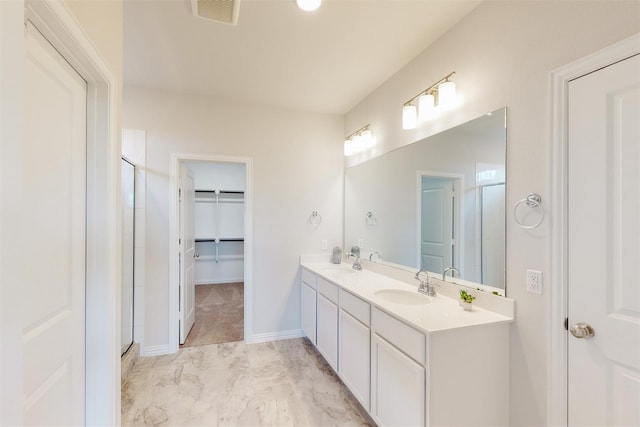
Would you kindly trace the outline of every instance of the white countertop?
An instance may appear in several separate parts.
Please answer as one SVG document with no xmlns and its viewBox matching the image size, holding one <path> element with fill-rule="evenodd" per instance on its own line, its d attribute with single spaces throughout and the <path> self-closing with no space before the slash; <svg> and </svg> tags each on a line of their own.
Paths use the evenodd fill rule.
<svg viewBox="0 0 640 427">
<path fill-rule="evenodd" d="M 465 311 L 458 305 L 458 300 L 441 294 L 435 297 L 426 297 L 417 293 L 418 284 L 412 286 L 406 283 L 375 272 L 364 269 L 360 271 L 353 270 L 350 264 L 334 264 L 327 262 L 301 262 L 301 266 L 326 279 L 386 312 L 427 333 L 433 333 L 460 328 L 476 327 L 484 325 L 512 322 L 514 318 L 479 307 L 475 303 L 472 311 Z M 416 292 L 416 298 L 427 298 L 431 301 L 425 304 L 413 305 L 397 303 L 381 298 L 376 292 L 385 289 L 392 289 Z"/>
</svg>

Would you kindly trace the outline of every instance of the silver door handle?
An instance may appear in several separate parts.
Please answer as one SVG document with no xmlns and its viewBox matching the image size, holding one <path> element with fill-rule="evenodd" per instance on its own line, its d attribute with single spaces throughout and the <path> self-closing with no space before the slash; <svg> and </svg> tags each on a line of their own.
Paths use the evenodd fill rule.
<svg viewBox="0 0 640 427">
<path fill-rule="evenodd" d="M 199 258 L 199 253 L 198 252 L 194 252 L 194 258 Z"/>
<path fill-rule="evenodd" d="M 594 329 L 590 325 L 586 323 L 581 322 L 573 325 L 569 329 L 571 334 L 575 337 L 581 339 L 589 339 L 594 337 L 595 333 Z"/>
</svg>

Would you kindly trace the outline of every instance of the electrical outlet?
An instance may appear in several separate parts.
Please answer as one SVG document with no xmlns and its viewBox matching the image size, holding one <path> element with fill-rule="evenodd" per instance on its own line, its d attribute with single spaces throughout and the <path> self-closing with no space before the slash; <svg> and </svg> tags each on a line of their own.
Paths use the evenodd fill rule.
<svg viewBox="0 0 640 427">
<path fill-rule="evenodd" d="M 327 250 L 328 243 L 326 239 L 322 239 L 324 240 L 321 240 L 321 250 Z"/>
<path fill-rule="evenodd" d="M 526 280 L 527 292 L 542 295 L 542 272 L 534 270 L 527 270 L 526 275 Z"/>
</svg>

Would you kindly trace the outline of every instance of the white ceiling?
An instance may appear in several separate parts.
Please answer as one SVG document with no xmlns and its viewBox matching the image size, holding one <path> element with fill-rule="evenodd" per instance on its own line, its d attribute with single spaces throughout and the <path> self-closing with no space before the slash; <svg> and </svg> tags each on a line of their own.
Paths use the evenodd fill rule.
<svg viewBox="0 0 640 427">
<path fill-rule="evenodd" d="M 479 4 L 480 0 L 325 0 L 318 11 L 309 13 L 298 10 L 294 0 L 241 0 L 238 24 L 233 26 L 193 17 L 189 0 L 126 0 L 124 4 L 124 79 L 126 84 L 186 93 L 204 93 L 220 97 L 298 110 L 342 114 L 348 111 L 422 51 Z"/>
</svg>

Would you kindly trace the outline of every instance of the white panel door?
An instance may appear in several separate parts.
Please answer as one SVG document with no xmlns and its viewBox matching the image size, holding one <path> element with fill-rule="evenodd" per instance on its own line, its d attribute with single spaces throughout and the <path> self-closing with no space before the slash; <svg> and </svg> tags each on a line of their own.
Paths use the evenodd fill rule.
<svg viewBox="0 0 640 427">
<path fill-rule="evenodd" d="M 569 86 L 568 201 L 568 270 L 569 326 L 588 323 L 596 333 L 592 338 L 578 338 L 568 333 L 568 420 L 570 426 L 640 426 L 640 138 L 640 56 L 636 56 L 570 82 Z"/>
<path fill-rule="evenodd" d="M 442 273 L 445 268 L 454 266 L 453 252 L 454 248 L 453 222 L 454 206 L 453 180 L 429 177 L 422 177 L 421 215 L 421 267 L 433 272 Z"/>
<path fill-rule="evenodd" d="M 24 312 L 23 340 L 24 362 L 24 425 L 83 425 L 85 417 L 85 298 L 86 162 L 86 83 L 42 35 L 29 23 L 26 28 L 26 77 L 24 162 L 25 218 L 25 247 L 31 251 L 32 266 L 24 271 L 24 290 L 29 309 Z"/>
<path fill-rule="evenodd" d="M 186 167 L 181 167 L 180 188 L 180 238 L 182 251 L 180 255 L 181 263 L 180 292 L 180 299 L 181 303 L 180 312 L 180 345 L 184 343 L 195 321 L 195 282 L 194 275 L 195 239 L 194 223 L 195 197 L 194 182 L 193 177 Z"/>
</svg>

